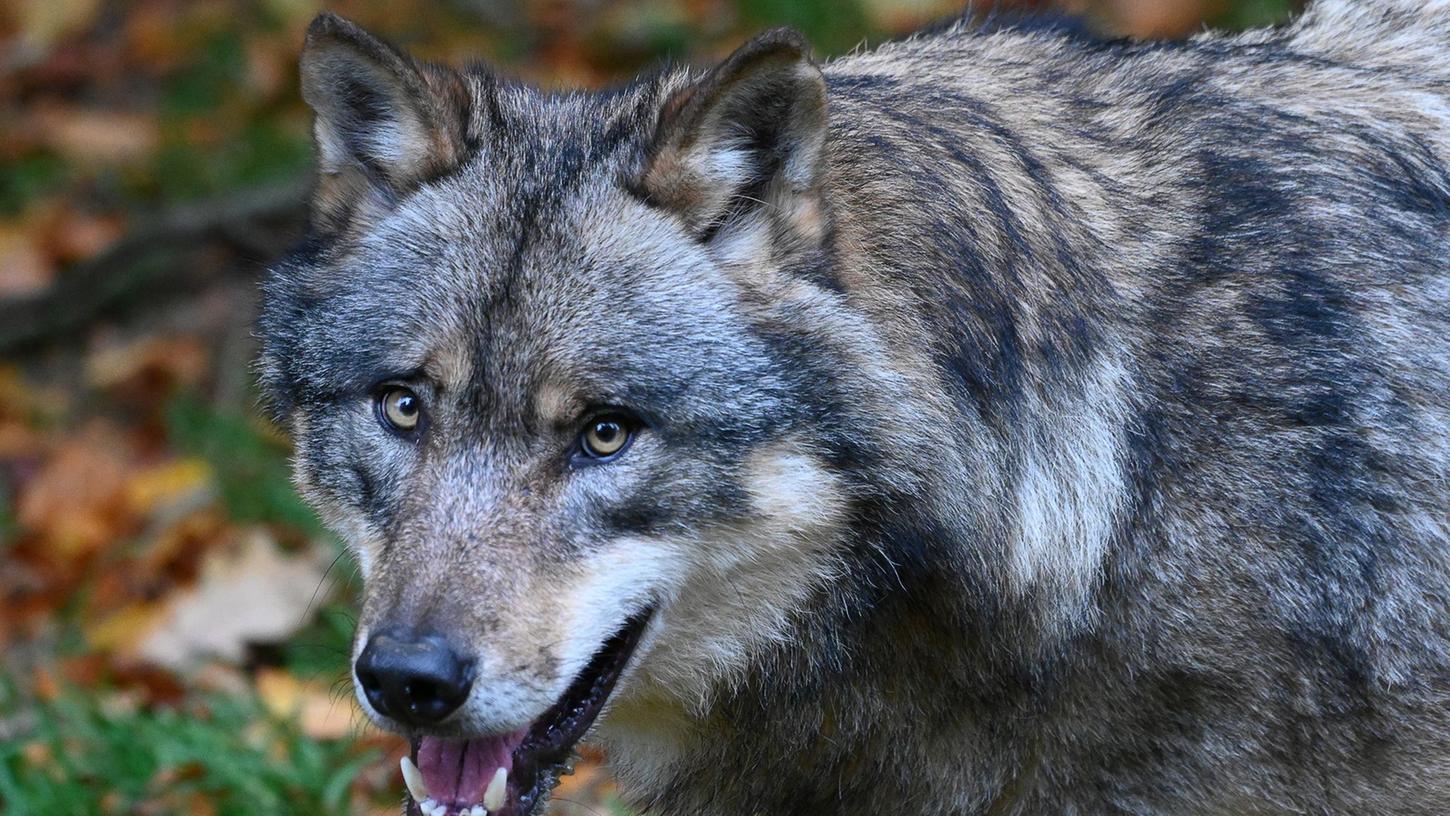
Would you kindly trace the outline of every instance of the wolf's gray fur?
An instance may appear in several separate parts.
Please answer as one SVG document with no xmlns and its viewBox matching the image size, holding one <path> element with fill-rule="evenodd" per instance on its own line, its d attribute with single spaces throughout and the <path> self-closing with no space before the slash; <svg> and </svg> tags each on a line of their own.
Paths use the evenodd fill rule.
<svg viewBox="0 0 1450 816">
<path fill-rule="evenodd" d="M 630 799 L 661 814 L 1443 814 L 1450 811 L 1450 6 L 1444 0 L 1321 0 L 1289 27 L 1171 44 L 1090 41 L 1045 29 L 978 30 L 964 24 L 816 66 L 792 33 L 767 33 L 708 74 L 670 68 L 608 93 L 545 94 L 488 73 L 421 66 L 335 17 L 314 24 L 304 60 L 304 91 L 317 112 L 321 173 L 311 242 L 270 275 L 262 323 L 264 380 L 297 441 L 299 483 L 358 552 L 368 583 L 359 636 L 388 621 L 440 629 L 481 661 L 472 698 L 438 733 L 467 736 L 516 727 L 544 710 L 610 633 L 649 603 L 659 608 L 599 730 Z M 575 468 L 567 455 L 581 421 L 596 407 L 627 407 L 646 424 L 619 462 Z M 426 403 L 427 428 L 413 440 L 388 435 L 370 407 L 379 382 L 407 383 Z"/>
</svg>

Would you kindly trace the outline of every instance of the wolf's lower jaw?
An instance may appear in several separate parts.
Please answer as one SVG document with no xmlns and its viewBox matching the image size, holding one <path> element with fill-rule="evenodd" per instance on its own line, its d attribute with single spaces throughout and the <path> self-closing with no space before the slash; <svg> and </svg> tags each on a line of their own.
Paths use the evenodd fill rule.
<svg viewBox="0 0 1450 816">
<path fill-rule="evenodd" d="M 401 761 L 407 791 L 404 809 L 405 816 L 530 816 L 564 773 L 570 772 L 574 746 L 595 721 L 638 644 L 655 608 L 649 607 L 634 616 L 603 645 L 554 706 L 526 729 L 502 735 L 455 740 L 424 736 L 413 741 L 412 754 Z"/>
</svg>

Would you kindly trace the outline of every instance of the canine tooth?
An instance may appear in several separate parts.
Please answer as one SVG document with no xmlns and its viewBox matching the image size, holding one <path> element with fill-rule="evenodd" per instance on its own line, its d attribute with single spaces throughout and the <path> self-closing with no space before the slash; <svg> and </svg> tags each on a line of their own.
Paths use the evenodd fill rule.
<svg viewBox="0 0 1450 816">
<path fill-rule="evenodd" d="M 429 793 L 421 773 L 409 756 L 402 756 L 400 763 L 401 771 L 408 790 L 414 801 L 420 803 L 429 798 Z"/>
<path fill-rule="evenodd" d="M 434 802 L 431 798 L 426 798 L 418 802 L 419 809 L 424 816 L 433 816 L 433 813 L 438 804 Z"/>
<path fill-rule="evenodd" d="M 499 809 L 504 803 L 505 792 L 508 770 L 500 766 L 489 784 L 483 798 L 483 806 L 490 811 Z"/>
</svg>

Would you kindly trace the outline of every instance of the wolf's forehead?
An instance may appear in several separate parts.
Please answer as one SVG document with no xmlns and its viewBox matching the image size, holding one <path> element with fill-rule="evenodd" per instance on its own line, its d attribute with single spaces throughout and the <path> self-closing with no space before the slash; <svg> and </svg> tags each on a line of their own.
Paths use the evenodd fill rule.
<svg viewBox="0 0 1450 816">
<path fill-rule="evenodd" d="M 670 380 L 672 369 L 700 365 L 686 350 L 707 331 L 724 340 L 737 332 L 731 306 L 736 296 L 728 279 L 716 274 L 701 250 L 674 221 L 623 190 L 612 166 L 584 167 L 567 182 L 551 186 L 538 180 L 511 177 L 483 159 L 416 193 L 366 240 L 360 264 L 379 276 L 412 281 L 413 295 L 399 298 L 378 317 L 414 327 L 401 367 L 415 365 L 451 382 L 484 388 L 496 402 L 532 402 L 536 391 L 576 388 L 581 380 L 611 378 L 626 384 L 648 370 L 650 381 Z M 384 316 L 398 307 L 406 310 L 401 319 Z"/>
</svg>

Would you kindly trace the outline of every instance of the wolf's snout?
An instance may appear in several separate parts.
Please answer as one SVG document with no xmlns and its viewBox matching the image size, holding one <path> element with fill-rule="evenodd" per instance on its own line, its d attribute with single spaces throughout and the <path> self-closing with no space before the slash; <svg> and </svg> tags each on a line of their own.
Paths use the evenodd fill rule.
<svg viewBox="0 0 1450 816">
<path fill-rule="evenodd" d="M 380 632 L 371 636 L 356 662 L 355 669 L 357 680 L 371 705 L 381 714 L 405 725 L 430 725 L 440 722 L 454 712 L 467 698 L 473 679 L 474 662 L 463 658 L 437 635 L 412 636 L 389 632 Z"/>
</svg>

